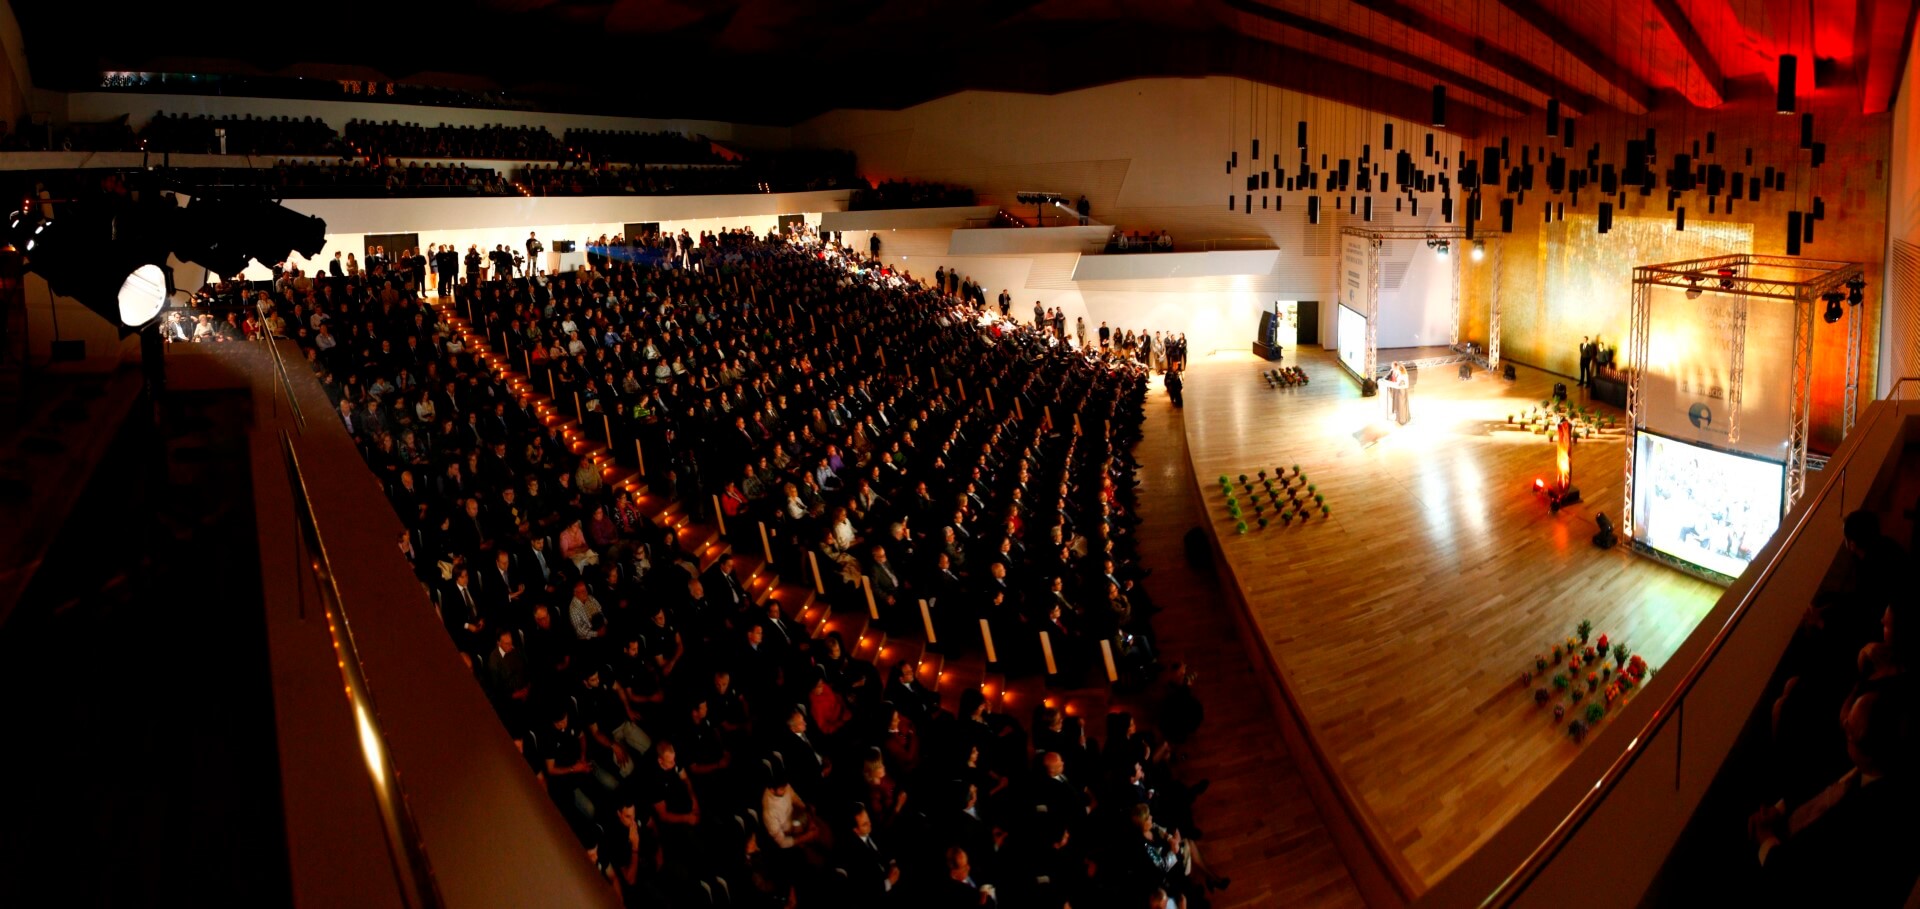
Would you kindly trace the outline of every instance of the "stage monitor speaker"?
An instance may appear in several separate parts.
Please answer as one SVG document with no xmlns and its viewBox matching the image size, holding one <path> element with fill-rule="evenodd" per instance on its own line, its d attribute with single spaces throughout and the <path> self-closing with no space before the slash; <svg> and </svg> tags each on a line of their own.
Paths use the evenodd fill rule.
<svg viewBox="0 0 1920 909">
<path fill-rule="evenodd" d="M 1567 397 L 1567 388 L 1563 382 L 1556 382 L 1553 389 L 1553 395 L 1556 399 L 1565 400 Z"/>
<path fill-rule="evenodd" d="M 1516 372 L 1514 366 L 1510 363 L 1502 364 L 1502 375 L 1505 380 L 1512 381 L 1516 380 Z"/>
<path fill-rule="evenodd" d="M 1361 392 L 1364 397 L 1371 397 L 1376 395 L 1378 391 L 1378 386 L 1376 381 L 1372 378 L 1362 379 L 1361 386 Z"/>
<path fill-rule="evenodd" d="M 1472 366 L 1468 363 L 1460 363 L 1458 373 L 1460 379 L 1465 380 L 1470 379 L 1472 374 Z"/>
</svg>

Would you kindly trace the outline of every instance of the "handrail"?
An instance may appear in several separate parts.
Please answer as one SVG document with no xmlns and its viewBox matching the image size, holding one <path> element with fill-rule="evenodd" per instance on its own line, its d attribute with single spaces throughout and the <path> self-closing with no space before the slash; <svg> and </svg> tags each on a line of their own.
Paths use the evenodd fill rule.
<svg viewBox="0 0 1920 909">
<path fill-rule="evenodd" d="M 1496 888 L 1477 904 L 1483 909 L 1512 905 L 1591 817 L 1679 710 L 1702 675 L 1716 658 L 1821 506 L 1835 489 L 1843 489 L 1852 454 L 1851 450 L 1838 475 L 1824 484 L 1816 494 L 1803 500 L 1803 507 L 1784 537 L 1777 536 L 1772 556 L 1745 591 L 1699 658 L 1695 660 L 1638 734 L 1631 739 L 1625 751 L 1611 763 L 1599 779 L 1566 814 L 1543 841 Z M 1856 425 L 1850 439 L 1864 438 L 1892 408 L 1871 408 L 1868 421 Z M 1920 377 L 1904 377 L 1894 383 L 1887 400 L 1899 400 L 1909 382 L 1920 388 Z"/>
<path fill-rule="evenodd" d="M 257 303 L 256 307 L 261 320 L 261 333 L 274 365 L 274 370 L 286 395 L 287 402 L 298 426 L 303 432 L 306 428 L 306 420 L 293 389 L 292 378 L 286 367 L 284 358 L 278 347 L 277 340 L 266 329 L 266 320 L 270 307 L 264 303 Z M 275 394 L 276 403 L 279 396 Z"/>
<path fill-rule="evenodd" d="M 395 881 L 401 899 L 412 909 L 438 909 L 444 905 L 418 827 L 408 805 L 370 689 L 365 678 L 326 545 L 313 514 L 312 503 L 291 433 L 281 430 L 280 439 L 292 490 L 298 529 L 313 555 L 311 566 L 353 714 L 360 747 L 381 818 Z"/>
</svg>

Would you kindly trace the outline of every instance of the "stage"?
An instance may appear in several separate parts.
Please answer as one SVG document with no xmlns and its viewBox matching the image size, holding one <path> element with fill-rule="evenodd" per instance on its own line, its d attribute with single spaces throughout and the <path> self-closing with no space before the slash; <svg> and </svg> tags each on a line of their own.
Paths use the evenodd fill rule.
<svg viewBox="0 0 1920 909">
<path fill-rule="evenodd" d="M 1553 471 L 1554 450 L 1545 437 L 1506 428 L 1506 417 L 1546 398 L 1560 377 L 1520 366 L 1514 383 L 1478 368 L 1463 382 L 1454 367 L 1423 370 L 1411 400 L 1412 423 L 1397 427 L 1386 417 L 1386 397 L 1363 398 L 1329 350 L 1285 351 L 1313 379 L 1309 385 L 1272 389 L 1258 374 L 1271 366 L 1247 353 L 1222 352 L 1192 361 L 1186 383 L 1183 425 L 1201 502 L 1230 571 L 1225 586 L 1243 600 L 1308 729 L 1336 775 L 1358 802 L 1361 823 L 1411 889 L 1422 893 L 1526 805 L 1580 749 L 1520 685 L 1520 672 L 1585 618 L 1659 667 L 1718 598 L 1720 588 L 1629 554 L 1624 545 L 1603 552 L 1589 544 L 1601 509 L 1620 524 L 1624 434 L 1578 443 L 1573 477 L 1585 500 L 1554 515 L 1528 487 Z M 1326 498 L 1332 517 L 1236 534 L 1216 480 L 1298 464 Z"/>
</svg>

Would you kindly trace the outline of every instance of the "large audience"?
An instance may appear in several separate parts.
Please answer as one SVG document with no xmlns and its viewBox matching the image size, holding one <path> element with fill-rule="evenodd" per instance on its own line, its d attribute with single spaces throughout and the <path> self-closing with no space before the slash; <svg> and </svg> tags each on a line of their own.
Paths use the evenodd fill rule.
<svg viewBox="0 0 1920 909">
<path fill-rule="evenodd" d="M 1174 681 L 1183 709 L 1162 711 L 1158 733 L 1121 709 L 1089 727 L 1055 703 L 1010 713 L 983 691 L 916 677 L 914 660 L 885 657 L 749 584 L 742 558 L 723 547 L 706 551 L 658 518 L 677 513 L 705 521 L 716 495 L 735 550 L 757 553 L 764 522 L 780 576 L 797 579 L 818 563 L 833 616 L 866 616 L 866 588 L 892 641 L 918 641 L 928 620 L 947 658 L 979 658 L 984 618 L 1008 674 L 1047 673 L 1039 632 L 1050 636 L 1054 675 L 1068 685 L 1103 680 L 1102 642 L 1125 680 L 1156 677 L 1154 607 L 1140 583 L 1131 445 L 1139 437 L 1145 368 L 1064 343 L 1059 333 L 997 317 L 977 297 L 928 287 L 832 245 L 729 232 L 645 236 L 620 244 L 660 255 L 597 255 L 596 270 L 462 284 L 449 306 L 429 306 L 415 272 L 375 260 L 357 277 L 314 279 L 286 269 L 270 290 L 218 287 L 210 296 L 236 308 L 204 338 L 273 334 L 299 341 L 409 530 L 398 546 L 437 601 L 446 629 L 589 854 L 630 905 L 1064 906 L 1203 905 L 1218 879 L 1202 860 L 1190 808 L 1204 786 L 1181 783 L 1170 748 L 1199 722 L 1184 675 Z M 652 444 L 643 491 L 610 483 L 608 469 L 485 368 L 448 320 L 465 313 L 562 405 Z"/>
</svg>

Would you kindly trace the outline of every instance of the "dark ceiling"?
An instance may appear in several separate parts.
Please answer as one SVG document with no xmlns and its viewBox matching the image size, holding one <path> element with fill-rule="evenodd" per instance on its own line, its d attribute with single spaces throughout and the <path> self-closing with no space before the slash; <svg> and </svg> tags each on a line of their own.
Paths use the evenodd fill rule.
<svg viewBox="0 0 1920 909">
<path fill-rule="evenodd" d="M 1858 88 L 1866 113 L 1886 109 L 1896 84 L 1916 0 L 1171 0 L 495 0 L 265 5 L 215 17 L 199 17 L 180 5 L 145 4 L 112 10 L 84 3 L 19 0 L 15 3 L 36 85 L 62 90 L 95 86 L 104 71 L 186 72 L 368 80 L 509 93 L 537 104 L 571 110 L 787 124 L 839 107 L 898 108 L 968 88 L 1052 93 L 1142 76 L 1236 75 L 1412 118 L 1423 117 L 1431 85 L 1443 83 L 1467 114 L 1451 127 L 1471 132 L 1483 119 L 1525 116 L 1557 97 L 1571 114 L 1611 107 L 1635 113 L 1675 100 L 1708 109 L 1739 93 L 1770 91 L 1779 52 L 1801 56 L 1801 86 L 1814 85 L 1818 56 L 1820 88 Z"/>
</svg>

